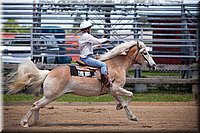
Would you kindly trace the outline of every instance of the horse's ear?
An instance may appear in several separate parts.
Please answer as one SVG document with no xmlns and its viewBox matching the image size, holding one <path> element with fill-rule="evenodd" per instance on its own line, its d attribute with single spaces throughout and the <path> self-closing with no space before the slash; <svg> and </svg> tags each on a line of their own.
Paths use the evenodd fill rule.
<svg viewBox="0 0 200 133">
<path fill-rule="evenodd" d="M 136 44 L 139 48 L 139 42 L 138 39 Z"/>
<path fill-rule="evenodd" d="M 137 44 L 136 44 L 139 49 L 139 52 L 142 52 L 146 50 L 146 46 L 142 43 L 141 45 L 140 43 L 137 39 Z"/>
</svg>

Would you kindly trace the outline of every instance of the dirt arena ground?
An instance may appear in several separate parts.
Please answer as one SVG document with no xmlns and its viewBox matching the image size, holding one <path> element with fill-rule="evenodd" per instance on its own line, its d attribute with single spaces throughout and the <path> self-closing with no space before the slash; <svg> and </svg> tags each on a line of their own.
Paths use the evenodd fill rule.
<svg viewBox="0 0 200 133">
<path fill-rule="evenodd" d="M 106 103 L 64 103 L 52 102 L 40 110 L 40 119 L 38 124 L 32 127 L 26 128 L 21 127 L 19 123 L 22 116 L 24 116 L 30 107 L 30 103 L 4 103 L 3 110 L 3 124 L 4 132 L 41 132 L 39 131 L 46 132 L 74 132 L 72 131 L 79 132 L 89 131 L 102 132 L 155 132 L 169 132 L 174 131 L 183 132 L 198 132 L 199 127 L 198 126 L 199 121 L 198 118 L 198 105 L 194 102 L 166 102 L 162 103 L 158 102 L 153 103 L 147 102 L 132 102 L 130 106 L 131 109 L 139 119 L 138 123 L 130 121 L 127 118 L 124 110 L 115 110 L 116 102 Z"/>
</svg>

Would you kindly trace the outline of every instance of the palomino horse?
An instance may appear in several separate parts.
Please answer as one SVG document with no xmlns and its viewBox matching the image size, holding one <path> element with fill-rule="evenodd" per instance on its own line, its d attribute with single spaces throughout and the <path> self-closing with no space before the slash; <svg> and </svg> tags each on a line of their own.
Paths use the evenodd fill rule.
<svg viewBox="0 0 200 133">
<path fill-rule="evenodd" d="M 100 80 L 95 77 L 87 77 L 71 76 L 70 71 L 70 67 L 67 65 L 58 67 L 50 71 L 48 70 L 39 70 L 34 63 L 30 61 L 26 61 L 20 64 L 11 84 L 10 85 L 10 89 L 9 93 L 15 93 L 26 87 L 31 87 L 35 89 L 40 89 L 42 86 L 44 95 L 41 99 L 33 103 L 33 106 L 21 120 L 20 124 L 24 127 L 29 127 L 27 126 L 33 125 L 37 123 L 39 119 L 39 112 L 40 108 L 46 105 L 54 100 L 60 96 L 67 93 L 71 93 L 76 95 L 85 96 L 98 96 L 103 94 L 108 93 L 114 97 L 118 102 L 116 109 L 118 110 L 124 108 L 128 118 L 133 121 L 138 121 L 135 115 L 131 111 L 128 106 L 129 103 L 133 97 L 133 93 L 123 88 L 125 84 L 126 80 L 126 73 L 129 68 L 134 64 L 139 64 L 141 65 L 146 63 L 151 68 L 155 69 L 156 65 L 152 58 L 149 54 L 144 43 L 140 41 L 130 41 L 117 46 L 107 53 L 101 56 L 99 60 L 103 61 L 107 64 L 108 68 L 109 76 L 113 79 L 112 87 L 107 88 L 105 87 L 102 88 L 102 84 Z M 29 120 L 34 113 L 34 120 L 32 124 L 30 124 Z M 127 96 L 128 98 L 126 102 L 121 96 Z"/>
</svg>

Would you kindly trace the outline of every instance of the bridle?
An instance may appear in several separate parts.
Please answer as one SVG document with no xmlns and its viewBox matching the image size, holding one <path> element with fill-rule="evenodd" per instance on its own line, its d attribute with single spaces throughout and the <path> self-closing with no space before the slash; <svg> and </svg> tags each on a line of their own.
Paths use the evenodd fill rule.
<svg viewBox="0 0 200 133">
<path fill-rule="evenodd" d="M 132 56 L 128 56 L 127 54 L 128 59 L 129 58 L 134 62 L 142 66 L 142 64 L 137 61 L 136 60 L 137 57 L 140 52 L 139 52 L 141 48 L 139 46 L 139 42 L 137 40 L 137 45 L 132 46 L 130 49 L 133 47 L 137 46 L 137 52 L 135 57 L 133 58 Z M 141 53 L 144 59 L 148 62 L 148 61 L 144 55 L 146 53 Z"/>
</svg>

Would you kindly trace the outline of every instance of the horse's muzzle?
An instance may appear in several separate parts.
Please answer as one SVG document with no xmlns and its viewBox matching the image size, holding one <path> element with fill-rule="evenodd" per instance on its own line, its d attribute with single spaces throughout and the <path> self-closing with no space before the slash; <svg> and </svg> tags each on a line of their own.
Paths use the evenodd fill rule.
<svg viewBox="0 0 200 133">
<path fill-rule="evenodd" d="M 153 70 L 156 70 L 157 65 L 155 64 L 151 65 L 149 65 L 149 68 Z"/>
<path fill-rule="evenodd" d="M 150 68 L 150 70 L 156 70 L 157 65 L 154 63 L 150 64 L 150 63 L 146 61 L 145 64 L 146 66 Z"/>
</svg>

